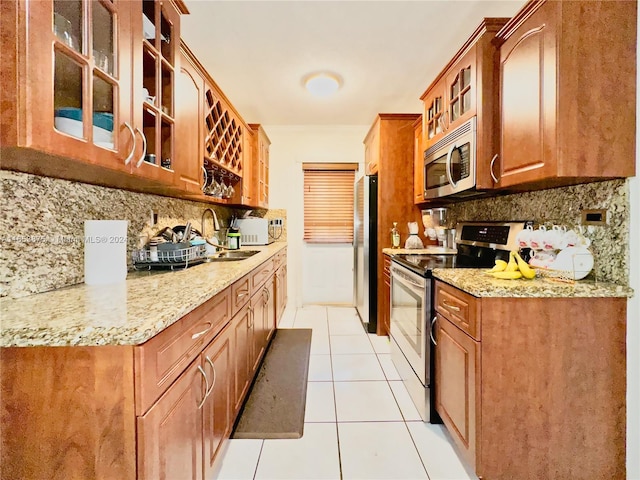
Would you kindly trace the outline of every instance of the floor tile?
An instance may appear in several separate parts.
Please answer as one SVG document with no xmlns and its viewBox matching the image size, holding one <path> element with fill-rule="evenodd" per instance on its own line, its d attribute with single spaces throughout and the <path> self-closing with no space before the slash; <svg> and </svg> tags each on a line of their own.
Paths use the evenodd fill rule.
<svg viewBox="0 0 640 480">
<path fill-rule="evenodd" d="M 318 325 L 327 325 L 327 316 L 326 307 L 306 307 L 304 308 L 299 308 L 296 312 L 294 323 L 294 326 L 298 327 L 309 328 Z"/>
<path fill-rule="evenodd" d="M 358 479 L 388 479 L 392 480 L 411 479 L 428 479 L 427 475 L 404 422 L 369 422 L 367 423 L 339 423 L 338 427 L 340 447 L 342 474 L 343 480 Z"/>
<path fill-rule="evenodd" d="M 336 420 L 334 395 L 332 382 L 309 382 L 307 385 L 307 395 L 305 411 L 305 423 L 316 422 L 335 422 Z"/>
<path fill-rule="evenodd" d="M 296 312 L 296 309 L 290 306 L 287 306 L 278 324 L 278 328 L 292 328 L 294 324 Z"/>
<path fill-rule="evenodd" d="M 328 323 L 330 335 L 356 335 L 366 337 L 367 334 L 359 320 L 331 319 L 330 318 Z"/>
<path fill-rule="evenodd" d="M 265 440 L 263 448 L 261 453 L 255 478 L 259 480 L 264 479 L 276 479 L 315 480 L 326 479 L 335 480 L 340 478 L 340 470 L 336 427 L 336 423 L 310 423 L 304 425 L 304 433 L 302 439 L 289 439 Z"/>
<path fill-rule="evenodd" d="M 332 381 L 333 379 L 332 371 L 331 356 L 327 354 L 321 355 L 310 355 L 309 363 L 308 380 L 310 382 Z"/>
<path fill-rule="evenodd" d="M 477 480 L 477 478 L 470 469 L 468 470 L 459 458 L 443 425 L 438 425 L 420 422 L 406 422 L 413 439 L 431 480 Z"/>
<path fill-rule="evenodd" d="M 311 342 L 310 353 L 312 355 L 327 354 L 327 355 L 331 353 L 330 346 L 329 336 L 327 332 L 321 330 L 316 328 L 317 329 L 313 329 Z"/>
<path fill-rule="evenodd" d="M 422 421 L 422 419 L 402 381 L 390 381 L 389 384 L 393 394 L 399 406 L 405 421 Z"/>
<path fill-rule="evenodd" d="M 336 405 L 337 421 L 342 422 L 375 421 L 402 421 L 402 416 L 391 391 L 386 381 L 361 381 L 357 382 L 334 382 Z"/>
<path fill-rule="evenodd" d="M 263 440 L 243 439 L 230 439 L 227 448 L 215 478 L 221 480 L 253 480 L 263 443 Z"/>
<path fill-rule="evenodd" d="M 336 355 L 334 352 L 331 356 L 333 371 L 334 381 L 338 382 L 343 381 L 378 380 L 385 380 L 384 374 L 375 354 L 342 354 Z"/>
<path fill-rule="evenodd" d="M 349 320 L 354 318 L 357 319 L 359 318 L 356 310 L 354 307 L 331 307 L 327 307 L 328 321 L 337 320 Z"/>
<path fill-rule="evenodd" d="M 391 354 L 378 354 L 377 356 L 380 363 L 384 372 L 386 378 L 390 381 L 401 380 L 401 377 L 398 372 L 391 359 Z"/>
<path fill-rule="evenodd" d="M 373 354 L 374 352 L 372 347 L 366 336 L 362 335 L 338 335 L 334 336 L 331 336 L 331 354 L 356 354 L 369 353 Z"/>
<path fill-rule="evenodd" d="M 385 354 L 390 354 L 390 341 L 388 336 L 379 336 L 375 334 L 368 334 L 369 340 L 370 340 L 374 350 L 376 353 Z"/>
</svg>

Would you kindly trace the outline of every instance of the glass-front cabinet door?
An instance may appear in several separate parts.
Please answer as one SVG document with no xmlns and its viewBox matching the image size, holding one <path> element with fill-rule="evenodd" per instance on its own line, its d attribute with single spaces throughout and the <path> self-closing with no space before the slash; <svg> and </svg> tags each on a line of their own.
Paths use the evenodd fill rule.
<svg viewBox="0 0 640 480">
<path fill-rule="evenodd" d="M 445 114 L 445 130 L 449 131 L 461 124 L 476 114 L 476 47 L 474 46 L 447 72 L 447 108 Z"/>
<path fill-rule="evenodd" d="M 46 152 L 77 159 L 119 170 L 126 170 L 133 155 L 134 131 L 131 125 L 130 16 L 130 3 L 123 0 L 53 0 L 27 3 L 28 18 L 33 20 L 26 30 L 28 44 L 31 48 L 27 51 L 25 116 L 28 126 L 28 145 Z"/>
<path fill-rule="evenodd" d="M 134 121 L 141 144 L 136 148 L 135 161 L 132 166 L 132 172 L 143 177 L 157 180 L 164 184 L 169 185 L 178 181 L 174 172 L 175 160 L 175 90 L 176 80 L 179 73 L 180 23 L 180 14 L 170 1 L 139 0 L 133 2 L 132 24 L 134 33 L 133 50 L 134 93 L 133 112 Z"/>
</svg>

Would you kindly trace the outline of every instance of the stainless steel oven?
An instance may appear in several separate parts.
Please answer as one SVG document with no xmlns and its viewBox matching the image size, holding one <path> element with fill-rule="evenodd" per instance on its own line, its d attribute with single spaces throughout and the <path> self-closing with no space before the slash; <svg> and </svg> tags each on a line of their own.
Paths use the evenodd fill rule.
<svg viewBox="0 0 640 480">
<path fill-rule="evenodd" d="M 432 282 L 430 278 L 425 278 L 392 261 L 391 270 L 391 285 L 390 328 L 392 360 L 398 371 L 423 420 L 430 421 L 430 402 L 431 387 L 430 383 L 431 347 L 429 330 L 431 326 L 428 317 L 431 311 L 431 298 Z"/>
</svg>

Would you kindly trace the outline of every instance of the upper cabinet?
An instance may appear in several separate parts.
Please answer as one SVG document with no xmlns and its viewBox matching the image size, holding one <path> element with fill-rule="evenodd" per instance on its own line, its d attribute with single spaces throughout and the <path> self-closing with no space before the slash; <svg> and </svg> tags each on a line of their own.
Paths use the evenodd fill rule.
<svg viewBox="0 0 640 480">
<path fill-rule="evenodd" d="M 158 181 L 170 184 L 173 180 L 172 162 L 174 157 L 174 85 L 178 56 L 180 14 L 188 12 L 180 2 L 105 0 L 55 0 L 31 2 L 1 2 L 3 39 L 2 88 L 0 100 L 9 109 L 2 117 L 3 167 L 34 173 L 114 186 L 152 190 Z"/>
<path fill-rule="evenodd" d="M 422 146 L 423 151 L 434 145 L 459 126 L 475 116 L 477 129 L 476 146 L 476 180 L 478 188 L 492 188 L 489 166 L 492 157 L 495 153 L 495 144 L 498 139 L 496 130 L 497 120 L 496 102 L 498 50 L 494 41 L 496 33 L 504 26 L 508 19 L 504 18 L 485 18 L 482 22 L 421 97 L 424 109 L 422 127 L 423 131 Z"/>
<path fill-rule="evenodd" d="M 636 23 L 636 2 L 577 2 L 531 1 L 500 32 L 499 89 L 500 137 L 492 167 L 493 187 L 519 190 L 572 184 L 601 179 L 635 175 Z"/>
<path fill-rule="evenodd" d="M 419 117 L 415 122 L 413 126 L 414 128 L 414 203 L 417 204 L 425 202 L 424 193 L 424 171 L 423 148 L 422 149 L 423 141 L 422 117 Z"/>
<path fill-rule="evenodd" d="M 253 170 L 254 195 L 258 197 L 254 202 L 256 207 L 268 208 L 269 194 L 269 151 L 271 142 L 266 133 L 260 124 L 248 124 L 253 131 L 254 136 L 253 147 Z"/>
</svg>

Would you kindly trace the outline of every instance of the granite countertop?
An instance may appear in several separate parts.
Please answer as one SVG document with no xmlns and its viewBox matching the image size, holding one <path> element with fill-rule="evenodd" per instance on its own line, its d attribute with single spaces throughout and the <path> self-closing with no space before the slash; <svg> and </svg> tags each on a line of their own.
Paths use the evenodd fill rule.
<svg viewBox="0 0 640 480">
<path fill-rule="evenodd" d="M 431 246 L 420 249 L 408 249 L 400 248 L 396 249 L 390 248 L 383 248 L 382 251 L 385 254 L 392 256 L 398 254 L 417 254 L 415 255 L 426 254 L 434 255 L 443 254 L 456 254 L 458 250 L 443 247 L 435 246 Z"/>
<path fill-rule="evenodd" d="M 125 283 L 105 286 L 90 286 L 82 284 L 16 299 L 2 299 L 0 306 L 0 346 L 67 346 L 134 345 L 141 344 L 169 326 L 252 270 L 287 246 L 287 242 L 277 242 L 270 245 L 246 247 L 242 250 L 261 250 L 258 254 L 243 260 L 205 263 L 178 271 L 155 270 L 150 272 L 130 272 Z"/>
<path fill-rule="evenodd" d="M 537 277 L 533 280 L 519 279 L 513 280 L 497 279 L 485 274 L 487 269 L 444 269 L 438 268 L 433 270 L 433 276 L 476 297 L 538 297 L 543 298 L 550 297 L 632 297 L 634 292 L 631 288 L 619 285 L 589 280 L 581 280 L 569 283 L 546 277 Z"/>
</svg>

